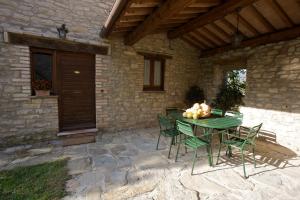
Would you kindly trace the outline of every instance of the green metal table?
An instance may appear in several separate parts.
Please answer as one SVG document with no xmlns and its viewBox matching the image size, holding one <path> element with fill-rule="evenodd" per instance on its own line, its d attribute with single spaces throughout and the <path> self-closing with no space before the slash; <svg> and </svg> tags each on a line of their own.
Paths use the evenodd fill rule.
<svg viewBox="0 0 300 200">
<path fill-rule="evenodd" d="M 177 114 L 172 116 L 173 117 L 178 120 L 180 120 L 191 124 L 195 126 L 196 127 L 200 127 L 204 128 L 204 135 L 209 143 L 209 145 L 211 153 L 211 157 L 209 158 L 209 162 L 210 166 L 213 166 L 213 162 L 212 145 L 212 138 L 213 130 L 215 129 L 219 130 L 226 129 L 234 128 L 239 126 L 242 124 L 242 120 L 234 117 L 228 117 L 230 116 L 214 118 L 213 117 L 204 119 L 190 119 L 182 117 L 182 115 Z"/>
</svg>

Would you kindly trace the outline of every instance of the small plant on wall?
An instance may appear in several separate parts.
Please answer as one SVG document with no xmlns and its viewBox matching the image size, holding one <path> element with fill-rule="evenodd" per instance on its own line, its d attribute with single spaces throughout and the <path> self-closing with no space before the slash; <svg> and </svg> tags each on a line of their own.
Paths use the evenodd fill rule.
<svg viewBox="0 0 300 200">
<path fill-rule="evenodd" d="M 244 105 L 243 99 L 245 92 L 245 81 L 241 81 L 240 77 L 240 73 L 242 73 L 238 70 L 233 70 L 228 73 L 226 79 L 223 84 L 222 84 L 216 97 L 217 98 L 213 100 L 213 107 L 218 108 L 223 110 L 223 114 L 228 110 L 238 110 L 238 106 Z"/>
<path fill-rule="evenodd" d="M 186 94 L 186 98 L 185 98 L 187 106 L 191 107 L 194 103 L 199 103 L 204 102 L 204 98 L 205 99 L 203 90 L 199 87 L 195 85 L 193 86 L 191 86 Z"/>
<path fill-rule="evenodd" d="M 32 82 L 32 86 L 35 92 L 36 96 L 48 96 L 50 95 L 51 83 L 50 81 L 46 80 L 36 80 Z"/>
</svg>

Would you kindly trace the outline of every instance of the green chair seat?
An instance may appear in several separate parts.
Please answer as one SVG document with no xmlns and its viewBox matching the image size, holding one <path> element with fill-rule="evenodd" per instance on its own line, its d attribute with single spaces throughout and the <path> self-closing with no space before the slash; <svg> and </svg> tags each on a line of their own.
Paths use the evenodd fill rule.
<svg viewBox="0 0 300 200">
<path fill-rule="evenodd" d="M 241 128 L 239 129 L 239 133 L 237 134 L 229 134 L 230 130 L 226 130 L 220 131 L 221 137 L 221 142 L 219 148 L 218 156 L 216 165 L 218 162 L 220 155 L 221 148 L 222 144 L 227 146 L 226 155 L 229 150 L 229 155 L 231 155 L 231 147 L 238 148 L 241 152 L 241 158 L 243 165 L 244 178 L 248 178 L 246 174 L 244 156 L 244 151 L 245 151 L 247 147 L 251 147 L 254 161 L 254 167 L 256 167 L 255 152 L 255 141 L 260 130 L 262 126 L 262 123 L 258 125 L 251 128 L 246 128 L 245 130 L 247 133 L 246 137 L 240 137 L 241 133 L 240 135 Z"/>
<path fill-rule="evenodd" d="M 202 140 L 196 137 L 189 137 L 191 138 L 187 138 L 185 141 L 185 145 L 193 149 L 196 149 L 202 146 L 208 145 L 208 142 Z"/>
<path fill-rule="evenodd" d="M 230 140 L 226 140 L 222 142 L 222 143 L 226 145 L 230 145 L 238 148 L 241 148 L 245 141 L 241 139 L 234 139 Z"/>
<path fill-rule="evenodd" d="M 161 135 L 165 136 L 166 137 L 170 137 L 177 136 L 178 135 L 178 131 L 174 128 L 175 129 L 171 129 L 163 130 L 161 131 Z"/>
<path fill-rule="evenodd" d="M 169 149 L 168 158 L 170 158 L 170 156 L 172 145 L 175 145 L 176 142 L 174 141 L 177 141 L 177 135 L 179 135 L 179 133 L 175 127 L 175 122 L 173 119 L 163 115 L 158 115 L 158 119 L 160 128 L 160 131 L 156 147 L 156 150 L 158 150 L 158 147 L 161 135 L 162 135 L 165 137 L 170 137 L 171 139 L 171 141 Z"/>
<path fill-rule="evenodd" d="M 194 131 L 192 125 L 188 123 L 180 121 L 181 120 L 176 120 L 176 126 L 179 133 L 180 133 L 180 137 L 176 155 L 175 162 L 177 161 L 179 149 L 180 149 L 180 146 L 182 143 L 185 147 L 187 152 L 187 148 L 190 148 L 194 150 L 194 155 L 191 173 L 192 176 L 193 174 L 193 172 L 195 163 L 197 156 L 197 152 L 198 148 L 203 147 L 201 146 L 206 146 L 208 154 L 208 158 L 210 161 L 211 153 L 210 149 L 208 143 L 209 142 L 204 141 L 196 136 L 194 135 Z M 181 136 L 184 135 L 184 136 L 182 139 Z"/>
</svg>

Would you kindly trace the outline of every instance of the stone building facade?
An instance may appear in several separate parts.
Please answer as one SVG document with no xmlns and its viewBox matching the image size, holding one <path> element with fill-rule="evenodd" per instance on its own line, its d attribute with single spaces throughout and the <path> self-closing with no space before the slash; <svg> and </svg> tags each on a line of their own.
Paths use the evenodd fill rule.
<svg viewBox="0 0 300 200">
<path fill-rule="evenodd" d="M 3 39 L 4 32 L 23 33 L 53 38 L 57 38 L 57 27 L 65 23 L 69 30 L 67 39 L 79 42 L 110 46 L 109 55 L 96 55 L 95 61 L 96 71 L 95 75 L 96 95 L 96 125 L 99 130 L 111 130 L 153 126 L 156 125 L 156 114 L 164 111 L 167 106 L 173 106 L 182 102 L 186 91 L 189 86 L 197 83 L 197 78 L 199 58 L 198 51 L 180 40 L 169 41 L 164 33 L 147 37 L 131 47 L 123 44 L 122 38 L 112 38 L 108 40 L 104 40 L 99 37 L 100 30 L 109 13 L 114 1 L 93 0 L 81 1 L 36 1 L 18 0 L 10 1 L 0 1 L 0 29 L 2 37 L 0 43 L 0 67 L 0 89 L 1 93 L 0 104 L 0 130 L 1 146 L 11 145 L 32 142 L 47 139 L 54 139 L 59 131 L 58 101 L 57 96 L 41 97 L 31 96 L 30 47 L 5 43 Z M 170 55 L 171 59 L 166 60 L 165 75 L 165 86 L 163 92 L 143 92 L 143 72 L 144 58 L 136 52 L 144 51 Z"/>
<path fill-rule="evenodd" d="M 245 124 L 264 123 L 263 129 L 276 133 L 279 142 L 298 151 L 300 140 L 298 136 L 300 113 L 299 93 L 300 87 L 300 39 L 257 47 L 231 51 L 208 58 L 200 58 L 199 51 L 180 40 L 168 40 L 165 34 L 158 34 L 147 36 L 133 46 L 124 46 L 123 38 L 115 37 L 105 40 L 99 38 L 99 33 L 109 13 L 114 1 L 94 0 L 74 0 L 70 1 L 48 0 L 43 1 L 33 0 L 2 0 L 0 4 L 0 118 L 0 146 L 4 146 L 55 138 L 58 131 L 58 105 L 56 95 L 42 98 L 31 96 L 30 69 L 30 47 L 10 44 L 3 41 L 3 32 L 10 32 L 22 33 L 57 38 L 57 27 L 64 23 L 69 27 L 68 40 L 92 44 L 109 46 L 109 55 L 96 55 L 95 61 L 96 71 L 95 75 L 96 95 L 96 125 L 99 130 L 111 130 L 155 126 L 157 113 L 163 112 L 167 106 L 174 106 L 182 103 L 186 92 L 191 85 L 197 84 L 204 89 L 207 98 L 210 102 L 215 96 L 227 70 L 246 66 L 247 70 L 247 87 L 245 101 L 246 105 L 240 109 L 245 114 Z M 164 92 L 143 92 L 143 73 L 144 57 L 137 52 L 141 51 L 168 55 L 172 58 L 166 60 Z"/>
<path fill-rule="evenodd" d="M 199 84 L 205 89 L 209 100 L 213 100 L 223 79 L 224 73 L 230 69 L 247 68 L 247 79 L 246 94 L 244 100 L 245 106 L 241 107 L 241 111 L 244 115 L 244 125 L 253 125 L 263 122 L 263 129 L 272 133 L 279 143 L 287 146 L 299 151 L 300 143 L 299 133 L 300 127 L 300 44 L 300 37 L 293 40 L 270 44 L 252 48 L 249 47 L 216 55 L 209 58 L 203 58 L 200 64 L 201 76 Z"/>
</svg>

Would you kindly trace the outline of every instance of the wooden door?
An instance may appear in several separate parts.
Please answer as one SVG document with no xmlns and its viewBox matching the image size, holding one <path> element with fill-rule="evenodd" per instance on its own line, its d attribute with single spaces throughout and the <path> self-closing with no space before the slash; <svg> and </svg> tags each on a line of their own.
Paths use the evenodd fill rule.
<svg viewBox="0 0 300 200">
<path fill-rule="evenodd" d="M 58 82 L 59 104 L 59 123 L 60 131 L 83 129 L 96 127 L 95 110 L 95 56 L 90 54 L 75 53 L 67 52 L 57 52 L 57 66 L 58 76 L 57 80 Z"/>
</svg>

